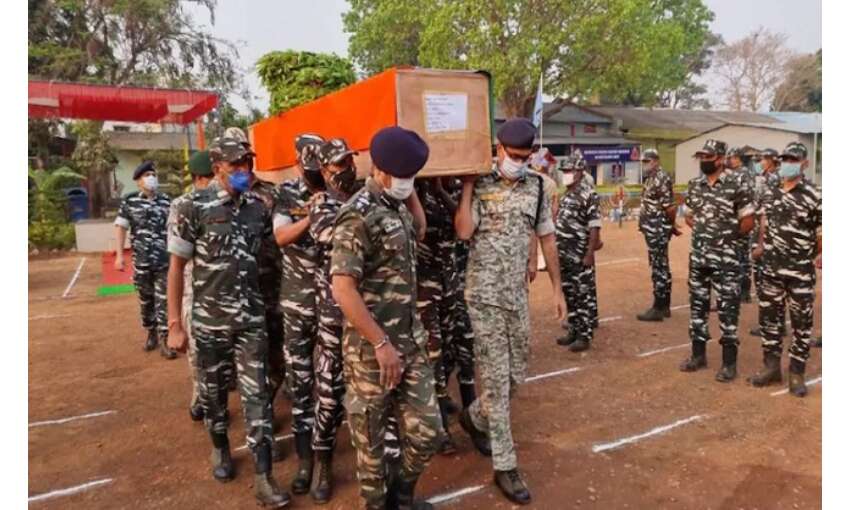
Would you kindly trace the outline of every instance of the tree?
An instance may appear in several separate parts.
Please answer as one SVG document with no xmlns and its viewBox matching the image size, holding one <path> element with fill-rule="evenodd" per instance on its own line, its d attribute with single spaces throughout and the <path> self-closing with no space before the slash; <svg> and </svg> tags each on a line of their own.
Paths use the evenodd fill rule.
<svg viewBox="0 0 850 510">
<path fill-rule="evenodd" d="M 782 82 L 777 88 L 771 104 L 771 110 L 782 111 L 822 112 L 822 51 L 818 49 L 816 53 L 798 56 L 789 60 L 784 69 L 784 78 Z"/>
<path fill-rule="evenodd" d="M 106 137 L 102 131 L 102 123 L 93 121 L 80 121 L 73 124 L 71 128 L 77 139 L 77 144 L 72 157 L 75 164 L 89 180 L 89 190 L 93 217 L 101 217 L 107 201 L 110 195 L 110 178 L 118 162 L 117 158 L 110 146 Z"/>
<path fill-rule="evenodd" d="M 30 187 L 31 222 L 52 223 L 63 222 L 65 218 L 63 209 L 64 199 L 61 189 L 64 185 L 86 178 L 84 176 L 75 172 L 66 166 L 51 171 L 29 168 L 28 174 Z"/>
<path fill-rule="evenodd" d="M 268 91 L 270 95 L 269 114 L 275 115 L 354 83 L 356 78 L 351 61 L 335 55 L 288 50 L 268 52 L 259 59 L 256 66 L 261 83 Z"/>
<path fill-rule="evenodd" d="M 720 79 L 719 95 L 723 104 L 734 111 L 758 111 L 767 105 L 783 78 L 784 71 L 789 61 L 794 55 L 786 46 L 787 35 L 773 32 L 761 26 L 742 39 L 729 44 L 722 45 L 717 51 L 714 65 L 711 70 L 712 74 Z"/>
<path fill-rule="evenodd" d="M 690 57 L 688 65 L 688 75 L 684 83 L 676 88 L 664 91 L 658 97 L 657 106 L 676 109 L 708 109 L 712 106 L 705 96 L 707 92 L 707 86 L 696 82 L 696 78 L 701 76 L 712 66 L 712 59 L 718 46 L 724 43 L 721 35 L 709 32 L 699 53 Z"/>
<path fill-rule="evenodd" d="M 562 98 L 562 102 L 585 99 L 593 95 L 642 104 L 654 104 L 659 93 L 679 86 L 688 74 L 688 63 L 702 48 L 713 15 L 700 0 L 494 0 L 490 2 L 471 0 L 437 0 L 425 3 L 388 0 L 355 0 L 343 18 L 346 29 L 350 34 L 350 55 L 367 72 L 377 72 L 390 65 L 409 64 L 455 69 L 487 69 L 494 77 L 494 93 L 508 116 L 527 116 L 532 108 L 540 73 L 544 74 L 544 91 Z"/>
</svg>

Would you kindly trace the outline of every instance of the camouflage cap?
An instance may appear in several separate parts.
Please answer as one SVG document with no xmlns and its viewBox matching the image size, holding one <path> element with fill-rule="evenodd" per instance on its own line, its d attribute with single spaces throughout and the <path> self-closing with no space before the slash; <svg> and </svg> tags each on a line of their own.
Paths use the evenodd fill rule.
<svg viewBox="0 0 850 510">
<path fill-rule="evenodd" d="M 641 159 L 643 161 L 652 160 L 656 160 L 660 159 L 659 154 L 657 150 L 653 148 L 651 148 L 644 150 Z"/>
<path fill-rule="evenodd" d="M 208 150 L 204 150 L 193 153 L 188 162 L 188 167 L 191 174 L 197 176 L 208 177 L 213 175 L 210 153 Z"/>
<path fill-rule="evenodd" d="M 586 162 L 580 154 L 575 153 L 560 161 L 559 166 L 559 170 L 563 171 L 584 170 L 586 169 Z"/>
<path fill-rule="evenodd" d="M 345 140 L 341 138 L 334 138 L 324 143 L 321 147 L 319 157 L 322 165 L 337 164 L 341 162 L 349 156 L 360 154 L 358 152 L 351 149 L 349 147 Z"/>
<path fill-rule="evenodd" d="M 764 158 L 771 159 L 778 159 L 779 155 L 779 154 L 775 149 L 769 148 L 767 148 L 760 152 L 760 157 L 764 159 Z"/>
<path fill-rule="evenodd" d="M 251 146 L 245 133 L 241 128 L 237 127 L 229 127 L 225 129 L 222 138 L 228 138 L 240 141 L 242 143 L 248 146 Z"/>
<path fill-rule="evenodd" d="M 697 151 L 694 155 L 696 156 L 704 154 L 714 156 L 721 155 L 725 155 L 727 148 L 727 144 L 722 141 L 712 139 L 708 139 L 704 144 L 703 148 Z"/>
<path fill-rule="evenodd" d="M 220 137 L 214 140 L 209 151 L 210 157 L 213 162 L 223 161 L 230 162 L 235 162 L 247 156 L 255 156 L 256 154 L 248 147 L 246 147 L 244 143 L 237 139 Z"/>
<path fill-rule="evenodd" d="M 321 147 L 325 142 L 324 138 L 315 134 L 301 134 L 295 138 L 296 158 L 298 164 L 306 171 L 315 171 L 317 172 L 321 170 L 320 151 Z"/>
<path fill-rule="evenodd" d="M 744 154 L 744 152 L 742 148 L 736 147 L 732 147 L 728 149 L 727 148 L 726 155 L 728 157 L 735 157 L 742 158 Z"/>
<path fill-rule="evenodd" d="M 805 145 L 799 142 L 791 142 L 786 146 L 781 155 L 779 159 L 790 159 L 803 160 L 807 159 L 807 149 Z"/>
</svg>

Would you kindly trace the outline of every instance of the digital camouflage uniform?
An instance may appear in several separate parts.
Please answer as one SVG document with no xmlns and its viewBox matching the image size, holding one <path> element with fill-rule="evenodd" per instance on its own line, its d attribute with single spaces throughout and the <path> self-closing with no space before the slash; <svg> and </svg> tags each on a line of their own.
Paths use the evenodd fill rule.
<svg viewBox="0 0 850 510">
<path fill-rule="evenodd" d="M 598 196 L 594 190 L 580 182 L 572 191 L 568 188 L 560 199 L 555 226 L 555 232 L 559 258 L 562 287 L 568 309 L 568 320 L 577 340 L 591 341 L 593 335 L 591 297 L 593 274 L 593 266 L 585 266 L 582 261 L 587 252 L 591 228 L 601 228 L 601 218 Z"/>
<path fill-rule="evenodd" d="M 126 195 L 120 205 L 114 224 L 127 230 L 131 237 L 134 272 L 133 277 L 140 304 L 142 325 L 146 330 L 158 332 L 161 338 L 165 338 L 168 332 L 167 315 L 167 297 L 166 293 L 169 258 L 167 250 L 167 222 L 171 200 L 165 194 L 157 192 L 150 198 L 140 191 Z"/>
<path fill-rule="evenodd" d="M 374 180 L 368 179 L 365 187 L 353 196 L 341 209 L 334 228 L 331 275 L 348 275 L 357 281 L 360 294 L 373 317 L 383 329 L 400 356 L 402 365 L 401 383 L 390 391 L 379 382 L 380 371 L 373 346 L 347 322 L 343 334 L 343 348 L 346 391 L 345 402 L 353 445 L 356 451 L 358 477 L 361 487 L 361 495 L 369 506 L 383 507 L 386 491 L 384 457 L 384 435 L 388 408 L 393 404 L 398 413 L 403 440 L 400 476 L 404 481 L 416 480 L 435 450 L 441 427 L 434 386 L 433 372 L 427 358 L 426 346 L 427 338 L 416 312 L 415 236 L 412 217 L 404 205 L 386 195 Z"/>
<path fill-rule="evenodd" d="M 672 278 L 669 262 L 668 248 L 672 233 L 672 224 L 666 210 L 675 205 L 671 177 L 659 166 L 655 171 L 647 174 L 644 180 L 641 198 L 641 206 L 639 220 L 639 229 L 643 234 L 647 245 L 652 278 L 654 297 L 658 303 L 669 307 L 672 285 Z"/>
<path fill-rule="evenodd" d="M 475 339 L 475 354 L 481 377 L 481 396 L 468 408 L 474 427 L 489 434 L 494 470 L 507 471 L 517 468 L 517 463 L 510 423 L 510 398 L 527 376 L 529 351 L 528 283 L 526 275 L 529 256 L 529 241 L 534 234 L 541 238 L 555 231 L 549 199 L 542 193 L 542 183 L 539 177 L 528 175 L 514 182 L 505 181 L 496 171 L 476 181 L 472 201 L 472 220 L 475 230 L 470 242 L 470 251 L 467 269 L 465 295 Z"/>
<path fill-rule="evenodd" d="M 803 363 L 808 360 L 813 322 L 816 276 L 814 263 L 822 226 L 822 201 L 820 188 L 804 177 L 794 188 L 787 192 L 780 186 L 768 187 L 761 201 L 759 213 L 765 215 L 767 222 L 764 241 L 763 270 L 759 300 L 759 321 L 763 337 L 763 350 L 780 358 L 783 348 L 781 335 L 785 314 L 785 301 L 788 300 L 793 338 L 789 351 L 791 359 Z"/>
<path fill-rule="evenodd" d="M 270 444 L 272 438 L 271 405 L 268 383 L 268 342 L 265 329 L 264 305 L 259 283 L 259 257 L 263 238 L 268 235 L 271 228 L 269 213 L 257 196 L 249 192 L 233 198 L 214 180 L 207 189 L 191 193 L 188 199 L 181 202 L 176 212 L 175 227 L 169 241 L 169 252 L 193 262 L 192 282 L 194 297 L 192 312 L 192 331 L 197 347 L 198 372 L 206 425 L 213 436 L 227 434 L 227 370 L 231 369 L 235 357 L 248 444 L 253 451 L 263 444 Z"/>
<path fill-rule="evenodd" d="M 739 295 L 741 300 L 749 299 L 751 288 L 751 278 L 752 268 L 750 239 L 750 235 L 739 236 L 736 242 L 736 250 L 740 266 L 740 290 Z M 755 201 L 755 182 L 754 177 L 747 167 L 742 166 L 739 169 L 729 170 L 738 174 L 749 190 Z"/>
<path fill-rule="evenodd" d="M 315 278 L 318 256 L 316 244 L 310 235 L 306 234 L 293 243 L 282 248 L 283 266 L 280 294 L 280 304 L 283 312 L 284 346 L 288 387 L 292 393 L 292 431 L 297 434 L 312 434 L 315 410 L 313 353 L 318 329 L 316 310 L 317 296 Z M 278 199 L 274 215 L 274 228 L 297 222 L 308 215 L 308 202 L 312 195 L 303 178 L 284 182 L 278 189 Z"/>
<path fill-rule="evenodd" d="M 755 177 L 754 184 L 754 203 L 758 211 L 762 210 L 764 200 L 767 195 L 769 188 L 775 188 L 781 185 L 781 180 L 776 171 L 764 173 Z M 760 298 L 760 290 L 763 278 L 764 266 L 764 259 L 762 258 L 753 262 L 753 275 L 757 293 Z M 758 244 L 760 228 L 758 218 L 756 218 L 756 225 L 751 234 L 751 247 Z"/>
<path fill-rule="evenodd" d="M 592 327 L 594 328 L 598 327 L 599 322 L 598 299 L 596 266 L 594 265 L 591 269 L 591 275 L 589 295 L 589 302 L 588 307 L 590 311 L 591 323 Z M 595 192 L 595 180 L 589 172 L 584 172 L 582 184 L 591 190 Z"/>
<path fill-rule="evenodd" d="M 737 250 L 742 237 L 739 227 L 739 220 L 755 212 L 752 197 L 752 192 L 742 174 L 724 168 L 713 186 L 709 184 L 705 175 L 701 175 L 689 181 L 684 213 L 693 215 L 693 226 L 689 264 L 690 337 L 693 342 L 706 342 L 710 339 L 708 322 L 709 302 L 712 289 L 717 293 L 722 345 L 738 346 L 737 328 L 740 305 L 740 263 Z"/>
</svg>

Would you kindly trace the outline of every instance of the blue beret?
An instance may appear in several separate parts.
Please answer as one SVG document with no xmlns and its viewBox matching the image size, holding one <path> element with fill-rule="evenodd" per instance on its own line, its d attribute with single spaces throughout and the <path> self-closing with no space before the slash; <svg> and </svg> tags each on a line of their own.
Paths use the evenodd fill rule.
<svg viewBox="0 0 850 510">
<path fill-rule="evenodd" d="M 503 146 L 518 148 L 530 148 L 533 146 L 536 130 L 532 122 L 525 118 L 515 118 L 506 121 L 499 129 L 497 133 L 497 138 Z"/>
<path fill-rule="evenodd" d="M 377 168 L 386 173 L 399 178 L 408 178 L 414 176 L 427 162 L 429 155 L 429 148 L 423 139 L 415 132 L 397 126 L 393 126 L 382 129 L 374 135 L 370 143 L 370 157 Z"/>
<path fill-rule="evenodd" d="M 145 173 L 149 171 L 155 171 L 154 165 L 153 161 L 144 161 L 134 170 L 133 175 L 133 180 L 137 180 Z"/>
</svg>

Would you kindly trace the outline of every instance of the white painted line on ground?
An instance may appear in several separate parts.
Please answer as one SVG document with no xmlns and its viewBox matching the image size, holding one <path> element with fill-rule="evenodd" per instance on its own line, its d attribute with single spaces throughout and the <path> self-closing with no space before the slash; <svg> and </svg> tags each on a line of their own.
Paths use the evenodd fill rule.
<svg viewBox="0 0 850 510">
<path fill-rule="evenodd" d="M 645 357 L 666 352 L 686 347 L 691 345 L 691 343 L 686 343 L 677 345 L 663 348 L 645 352 L 638 354 L 638 357 Z"/>
<path fill-rule="evenodd" d="M 821 382 L 822 380 L 822 376 L 819 376 L 806 382 L 806 386 L 809 386 L 817 384 Z M 789 393 L 789 389 L 786 388 L 786 389 L 778 391 L 771 393 L 771 396 L 777 396 Z"/>
<path fill-rule="evenodd" d="M 433 504 L 440 504 L 481 490 L 485 488 L 485 485 L 478 485 L 469 487 L 445 494 L 434 496 L 428 499 L 427 502 Z"/>
<path fill-rule="evenodd" d="M 29 428 L 51 425 L 57 425 L 79 420 L 86 419 L 118 413 L 114 410 L 108 410 L 106 411 L 98 412 L 64 418 L 60 419 L 35 422 L 29 424 Z"/>
<path fill-rule="evenodd" d="M 571 367 L 573 368 L 564 369 L 529 377 L 525 381 L 526 383 L 547 378 L 569 373 L 580 371 L 583 368 L 579 367 Z"/>
<path fill-rule="evenodd" d="M 28 321 L 39 320 L 47 319 L 62 318 L 69 317 L 72 315 L 70 314 L 41 314 L 43 315 L 38 315 L 30 317 L 29 317 Z"/>
<path fill-rule="evenodd" d="M 679 420 L 673 423 L 655 428 L 645 433 L 620 439 L 614 442 L 595 445 L 592 448 L 593 453 L 597 453 L 618 448 L 624 445 L 637 442 L 648 437 L 654 436 L 695 421 L 705 418 L 707 415 L 696 415 L 688 418 Z"/>
<path fill-rule="evenodd" d="M 114 480 L 111 478 L 107 478 L 103 479 L 97 480 L 64 489 L 62 489 L 48 492 L 29 497 L 27 503 L 31 503 L 57 497 L 66 496 L 85 491 L 94 487 L 110 483 Z"/>
<path fill-rule="evenodd" d="M 76 271 L 62 295 L 62 298 L 66 298 L 79 277 L 79 276 L 87 258 L 82 258 L 78 266 Z"/>
<path fill-rule="evenodd" d="M 292 433 L 288 434 L 287 434 L 276 436 L 273 438 L 276 440 L 282 440 L 289 439 L 293 437 Z M 245 445 L 235 448 L 234 451 L 239 451 L 243 450 L 248 449 L 248 445 L 246 443 Z"/>
<path fill-rule="evenodd" d="M 646 259 L 634 258 L 628 258 L 626 259 L 622 259 L 607 261 L 600 262 L 596 263 L 596 266 L 603 266 L 628 263 L 640 261 Z"/>
<path fill-rule="evenodd" d="M 683 304 L 685 305 L 680 305 L 671 307 L 670 310 L 672 311 L 680 309 L 688 308 L 691 306 L 688 304 Z"/>
<path fill-rule="evenodd" d="M 608 317 L 599 319 L 598 322 L 601 323 L 624 319 L 623 318 L 622 316 L 611 316 L 613 317 Z"/>
</svg>

